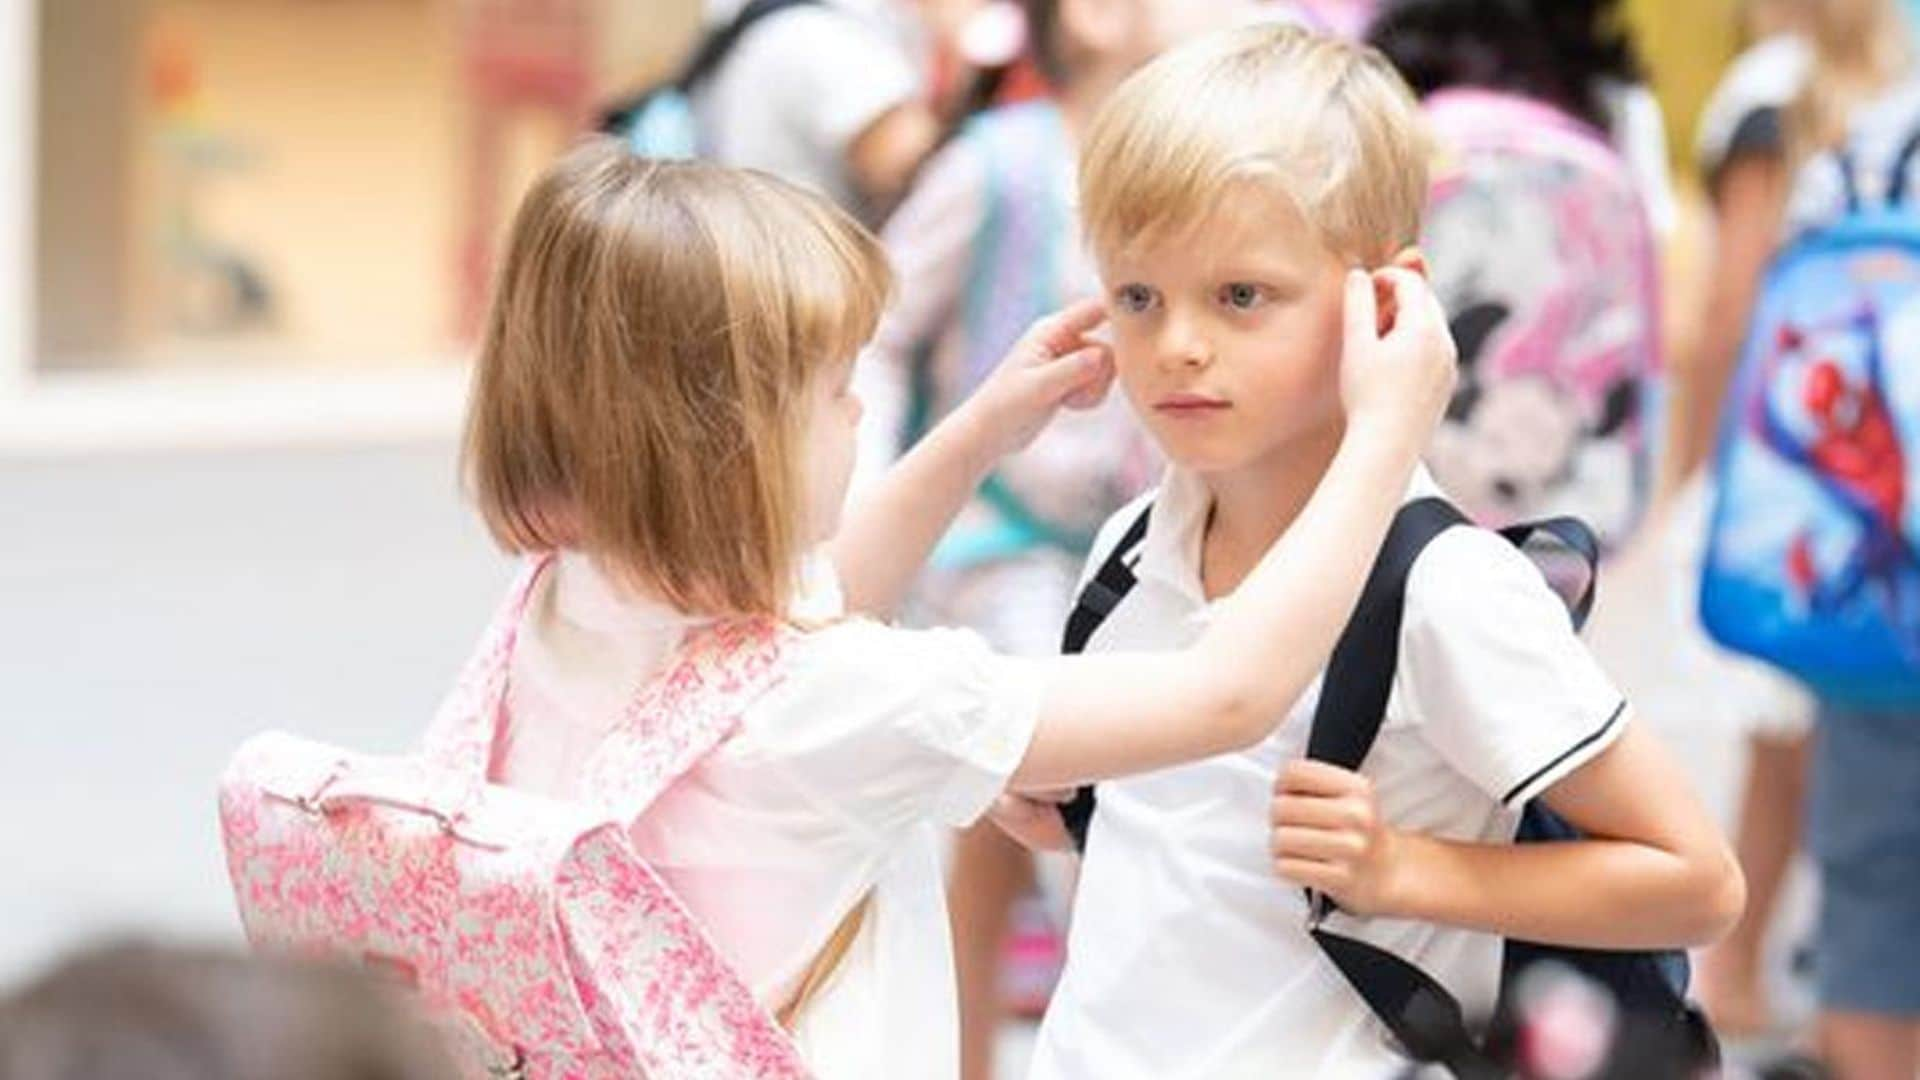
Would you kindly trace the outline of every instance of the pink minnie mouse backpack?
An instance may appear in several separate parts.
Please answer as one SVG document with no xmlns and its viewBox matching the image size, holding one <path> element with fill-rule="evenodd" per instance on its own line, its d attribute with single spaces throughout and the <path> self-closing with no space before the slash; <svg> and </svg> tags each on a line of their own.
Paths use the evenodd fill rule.
<svg viewBox="0 0 1920 1080">
<path fill-rule="evenodd" d="M 580 1080 L 621 1077 L 781 1080 L 809 1075 L 797 1051 L 670 887 L 631 847 L 628 828 L 677 780 L 734 731 L 747 706 L 778 680 L 784 630 L 762 619 L 719 623 L 692 632 L 664 673 L 640 692 L 590 765 L 582 803 L 551 800 L 487 783 L 489 759 L 504 703 L 509 659 L 532 586 L 547 561 L 539 559 L 525 570 L 432 726 L 424 753 L 403 759 L 358 755 L 276 732 L 256 737 L 239 749 L 222 780 L 219 803 L 228 863 L 245 932 L 255 947 L 369 965 L 416 988 L 474 1077 Z"/>
<path fill-rule="evenodd" d="M 1660 324 L 1655 246 L 1644 202 L 1623 161 L 1596 130 L 1557 109 L 1518 95 L 1455 88 L 1431 95 L 1426 106 L 1439 154 L 1422 242 L 1459 348 L 1459 386 L 1427 459 L 1437 479 L 1460 508 L 1481 524 L 1498 527 L 1524 520 L 1572 515 L 1590 523 L 1605 547 L 1616 547 L 1629 536 L 1645 509 L 1653 479 L 1653 437 L 1659 425 Z"/>
</svg>

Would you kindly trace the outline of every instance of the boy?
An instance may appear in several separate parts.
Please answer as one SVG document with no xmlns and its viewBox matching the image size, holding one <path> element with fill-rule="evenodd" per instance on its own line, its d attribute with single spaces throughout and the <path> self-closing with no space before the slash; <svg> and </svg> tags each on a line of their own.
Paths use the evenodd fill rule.
<svg viewBox="0 0 1920 1080">
<path fill-rule="evenodd" d="M 1073 918 L 1066 975 L 1040 1032 L 1033 1075 L 1042 1078 L 1374 1076 L 1405 1067 L 1364 1004 L 1306 935 L 1306 886 L 1338 902 L 1328 928 L 1387 948 L 1441 980 L 1472 1014 L 1492 1010 L 1503 935 L 1592 947 L 1647 948 L 1700 944 L 1723 932 L 1740 910 L 1743 883 L 1724 842 L 1663 749 L 1631 723 L 1627 705 L 1578 642 L 1566 614 L 1533 565 L 1495 535 L 1454 528 L 1428 546 L 1409 579 L 1395 688 L 1379 738 L 1359 774 L 1301 760 L 1318 691 L 1310 691 L 1267 742 L 1246 751 L 1101 786 Z M 1415 244 L 1426 190 L 1426 146 L 1412 96 L 1374 51 L 1271 26 L 1211 35 L 1160 58 L 1119 89 L 1093 123 L 1080 162 L 1083 223 L 1110 299 L 1118 373 L 1129 400 L 1170 463 L 1132 567 L 1139 582 L 1093 635 L 1090 649 L 1176 649 L 1206 628 L 1213 600 L 1232 592 L 1269 542 L 1286 530 L 1325 469 L 1344 429 L 1338 381 L 1344 277 L 1355 266 L 1369 270 L 1383 295 L 1394 276 L 1426 271 Z M 1596 840 L 1514 846 L 1521 805 L 1538 796 Z M 1148 503 L 1144 499 L 1109 520 L 1089 559 L 1097 568 Z M 1430 478 L 1417 475 L 1407 498 L 1436 494 Z"/>
<path fill-rule="evenodd" d="M 1076 145 L 1100 103 L 1125 77 L 1179 39 L 1233 24 L 1244 12 L 1240 0 L 1024 0 L 1032 55 L 1055 92 L 1048 98 L 995 108 L 973 117 L 927 165 L 882 235 L 898 279 L 894 299 L 858 369 L 867 465 L 878 467 L 966 399 L 1035 318 L 1099 291 L 1099 281 L 1078 234 L 1074 189 Z M 918 587 L 916 621 L 976 629 L 997 649 L 1021 656 L 1054 653 L 1079 569 L 1100 523 L 1144 489 L 1157 472 L 1139 427 L 1117 396 L 1095 409 L 1058 417 L 1029 449 L 1003 462 L 984 496 L 973 501 L 939 549 Z M 1038 1014 L 1057 975 L 1057 951 L 1025 951 L 1004 976 L 1000 965 L 1016 902 L 1034 882 L 1032 857 L 984 821 L 957 837 L 949 888 L 961 998 L 963 1078 L 991 1078 L 1004 985 L 1011 1003 Z"/>
</svg>

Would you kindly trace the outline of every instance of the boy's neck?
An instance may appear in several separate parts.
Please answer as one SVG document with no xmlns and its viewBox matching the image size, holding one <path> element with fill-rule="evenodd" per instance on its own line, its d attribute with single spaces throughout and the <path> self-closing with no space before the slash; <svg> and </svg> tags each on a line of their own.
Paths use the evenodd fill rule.
<svg viewBox="0 0 1920 1080">
<path fill-rule="evenodd" d="M 1300 514 L 1332 462 L 1344 434 L 1344 422 L 1338 419 L 1324 428 L 1301 436 L 1239 469 L 1201 475 L 1212 503 L 1203 536 L 1200 575 L 1205 596 L 1210 602 L 1231 593 Z"/>
</svg>

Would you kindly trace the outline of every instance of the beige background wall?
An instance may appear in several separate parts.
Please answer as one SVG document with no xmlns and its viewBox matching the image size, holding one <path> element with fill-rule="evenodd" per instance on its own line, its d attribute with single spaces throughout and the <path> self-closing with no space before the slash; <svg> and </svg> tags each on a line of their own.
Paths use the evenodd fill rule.
<svg viewBox="0 0 1920 1080">
<path fill-rule="evenodd" d="M 395 365 L 453 353 L 459 258 L 468 198 L 465 159 L 471 112 L 462 78 L 459 27 L 475 0 L 42 0 L 37 278 L 42 288 L 41 366 L 322 364 L 333 368 Z M 162 241 L 178 173 L 159 143 L 163 129 L 147 75 L 158 42 L 182 43 L 199 77 L 198 104 L 185 127 L 239 156 L 239 164 L 202 174 L 191 201 L 205 235 L 246 256 L 273 289 L 276 317 L 272 326 L 220 340 L 181 334 L 169 322 L 169 276 L 180 273 Z M 673 65 L 697 25 L 699 0 L 592 0 L 595 29 L 591 69 L 603 92 L 648 81 Z M 530 112 L 510 117 L 504 207 L 573 132 L 559 119 Z"/>
</svg>

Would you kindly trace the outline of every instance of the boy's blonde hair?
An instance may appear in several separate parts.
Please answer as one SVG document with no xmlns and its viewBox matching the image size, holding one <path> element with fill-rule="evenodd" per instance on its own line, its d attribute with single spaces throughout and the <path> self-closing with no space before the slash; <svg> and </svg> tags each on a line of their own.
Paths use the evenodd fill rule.
<svg viewBox="0 0 1920 1080">
<path fill-rule="evenodd" d="M 769 176 L 694 162 L 637 159 L 612 139 L 584 143 L 546 172 L 525 199 L 513 224 L 475 375 L 464 446 L 464 471 L 494 539 L 511 552 L 583 548 L 620 579 L 692 612 L 785 615 L 805 528 L 804 434 L 811 380 L 832 362 L 850 358 L 872 333 L 891 285 L 885 255 L 872 236 L 829 202 Z"/>
<path fill-rule="evenodd" d="M 1337 256 L 1373 267 L 1417 241 L 1428 188 L 1429 144 L 1417 103 L 1393 67 L 1374 49 L 1287 26 L 1259 25 L 1210 34 L 1164 54 L 1126 80 L 1102 107 L 1091 126 L 1080 161 L 1080 190 L 1085 231 L 1096 253 L 1119 253 L 1135 243 L 1172 240 L 1207 218 L 1227 190 L 1249 181 L 1288 197 Z"/>
</svg>

